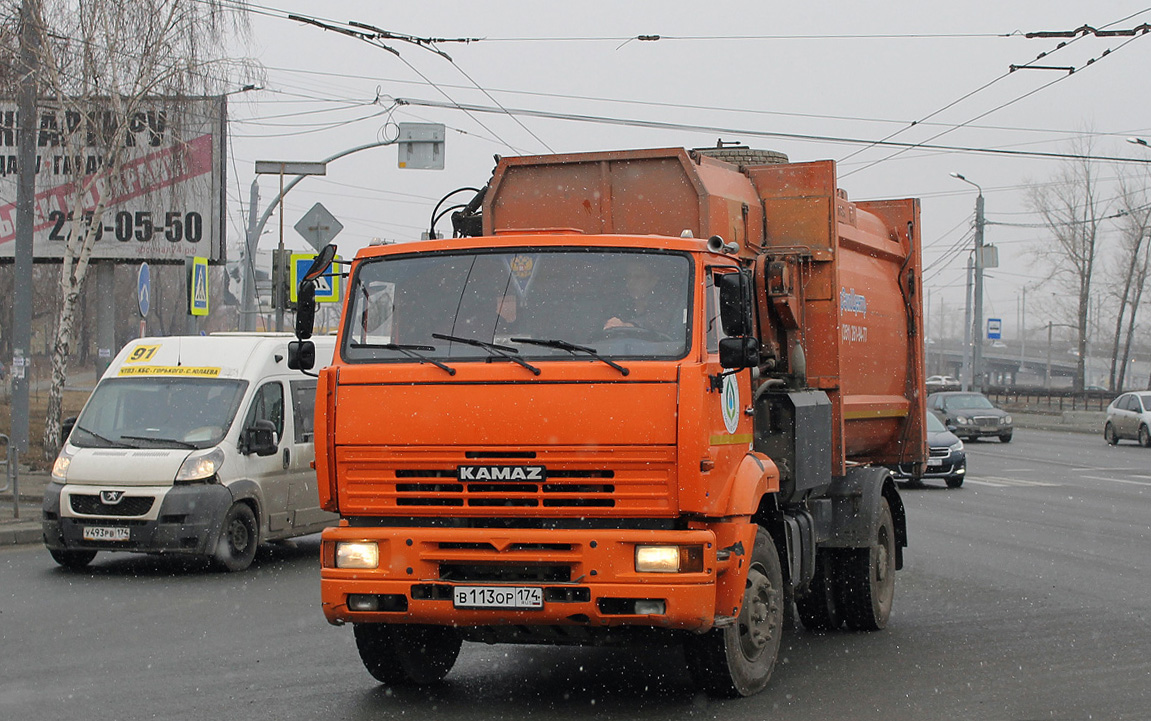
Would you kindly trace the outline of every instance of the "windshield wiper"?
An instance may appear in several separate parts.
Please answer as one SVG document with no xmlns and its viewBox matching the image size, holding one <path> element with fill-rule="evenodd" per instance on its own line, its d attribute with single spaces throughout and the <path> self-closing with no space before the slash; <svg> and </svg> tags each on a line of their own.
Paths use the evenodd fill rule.
<svg viewBox="0 0 1151 721">
<path fill-rule="evenodd" d="M 443 363 L 424 355 L 420 351 L 435 351 L 435 346 L 388 343 L 383 344 L 361 343 L 353 343 L 349 346 L 354 349 L 378 349 L 398 351 L 409 357 L 417 359 L 421 364 L 425 362 L 432 364 L 445 371 L 453 377 L 457 371 Z"/>
<path fill-rule="evenodd" d="M 137 440 L 161 443 L 171 443 L 189 449 L 198 449 L 199 446 L 190 442 L 172 438 L 148 436 L 126 435 L 120 435 L 121 439 Z"/>
<path fill-rule="evenodd" d="M 437 339 L 458 342 L 482 348 L 510 360 L 527 369 L 537 376 L 541 373 L 540 369 L 533 366 L 517 356 L 519 352 L 518 349 L 487 342 L 455 336 L 433 333 L 432 337 Z"/>
<path fill-rule="evenodd" d="M 139 448 L 137 446 L 112 440 L 78 424 L 73 428 L 88 434 L 96 439 L 105 443 L 110 447 L 129 448 Z"/>
<path fill-rule="evenodd" d="M 513 342 L 554 348 L 564 350 L 574 355 L 577 352 L 586 354 L 604 363 L 617 370 L 624 376 L 629 376 L 630 370 L 598 354 L 596 349 L 578 345 L 559 339 L 537 339 L 517 337 L 509 339 Z"/>
</svg>

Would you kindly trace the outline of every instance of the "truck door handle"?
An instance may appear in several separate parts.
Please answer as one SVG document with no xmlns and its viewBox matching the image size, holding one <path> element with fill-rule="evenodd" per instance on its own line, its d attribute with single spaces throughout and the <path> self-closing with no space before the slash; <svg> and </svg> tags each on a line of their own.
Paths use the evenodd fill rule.
<svg viewBox="0 0 1151 721">
<path fill-rule="evenodd" d="M 283 448 L 282 461 L 283 469 L 287 470 L 290 466 L 291 452 L 289 448 Z"/>
</svg>

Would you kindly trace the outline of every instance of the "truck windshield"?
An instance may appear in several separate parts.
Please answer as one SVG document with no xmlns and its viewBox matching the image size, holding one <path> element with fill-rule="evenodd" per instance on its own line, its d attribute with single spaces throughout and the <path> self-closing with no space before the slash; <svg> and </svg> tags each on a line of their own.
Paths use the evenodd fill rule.
<svg viewBox="0 0 1151 721">
<path fill-rule="evenodd" d="M 441 360 L 508 362 L 507 351 L 496 352 L 482 344 L 496 344 L 523 358 L 596 362 L 585 350 L 573 352 L 569 346 L 581 346 L 606 359 L 673 359 L 685 356 L 689 345 L 692 266 L 688 257 L 680 253 L 536 248 L 498 252 L 486 251 L 395 256 L 362 262 L 351 281 L 349 311 L 345 319 L 342 357 L 349 362 L 413 362 L 409 356 L 395 349 L 395 344 L 420 348 L 423 355 Z"/>
<path fill-rule="evenodd" d="M 247 385 L 247 381 L 233 380 L 156 377 L 110 378 L 99 383 L 78 420 L 69 440 L 75 445 L 85 447 L 106 447 L 111 444 L 132 447 L 159 448 L 204 448 L 216 445 L 222 440 L 231 425 Z"/>
</svg>

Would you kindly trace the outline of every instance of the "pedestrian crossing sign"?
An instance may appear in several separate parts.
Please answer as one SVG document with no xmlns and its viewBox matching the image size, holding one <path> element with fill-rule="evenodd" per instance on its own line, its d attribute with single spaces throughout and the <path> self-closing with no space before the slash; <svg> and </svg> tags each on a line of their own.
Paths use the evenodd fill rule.
<svg viewBox="0 0 1151 721">
<path fill-rule="evenodd" d="M 209 309 L 208 263 L 207 257 L 192 257 L 187 267 L 188 271 L 187 275 L 188 299 L 189 314 L 193 316 L 207 316 Z"/>
<path fill-rule="evenodd" d="M 340 256 L 335 256 L 332 266 L 322 275 L 315 279 L 315 301 L 319 303 L 338 303 L 340 299 L 340 277 L 337 269 Z M 290 261 L 290 300 L 297 303 L 299 284 L 316 257 L 317 253 L 292 253 Z"/>
</svg>

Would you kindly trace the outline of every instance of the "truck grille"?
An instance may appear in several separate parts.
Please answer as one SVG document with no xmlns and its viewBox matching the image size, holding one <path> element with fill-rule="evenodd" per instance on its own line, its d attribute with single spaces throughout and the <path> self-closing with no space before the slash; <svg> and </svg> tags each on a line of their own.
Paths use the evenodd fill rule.
<svg viewBox="0 0 1151 721">
<path fill-rule="evenodd" d="M 608 451 L 602 448 L 548 448 L 537 452 L 509 451 L 504 455 L 489 449 L 339 449 L 337 459 L 344 482 L 339 503 L 344 514 L 388 515 L 390 510 L 402 514 L 439 513 L 450 510 L 461 515 L 516 515 L 583 516 L 591 509 L 603 515 L 668 515 L 674 507 L 677 487 L 674 471 L 674 449 L 657 448 Z M 545 469 L 538 481 L 524 478 L 493 480 L 461 479 L 460 466 L 476 467 L 477 461 L 497 467 L 524 465 Z"/>
<path fill-rule="evenodd" d="M 120 502 L 113 504 L 104 504 L 99 495 L 81 494 L 71 494 L 70 499 L 71 508 L 74 513 L 86 515 L 129 517 L 146 515 L 153 505 L 155 498 L 146 496 L 124 496 Z"/>
</svg>

